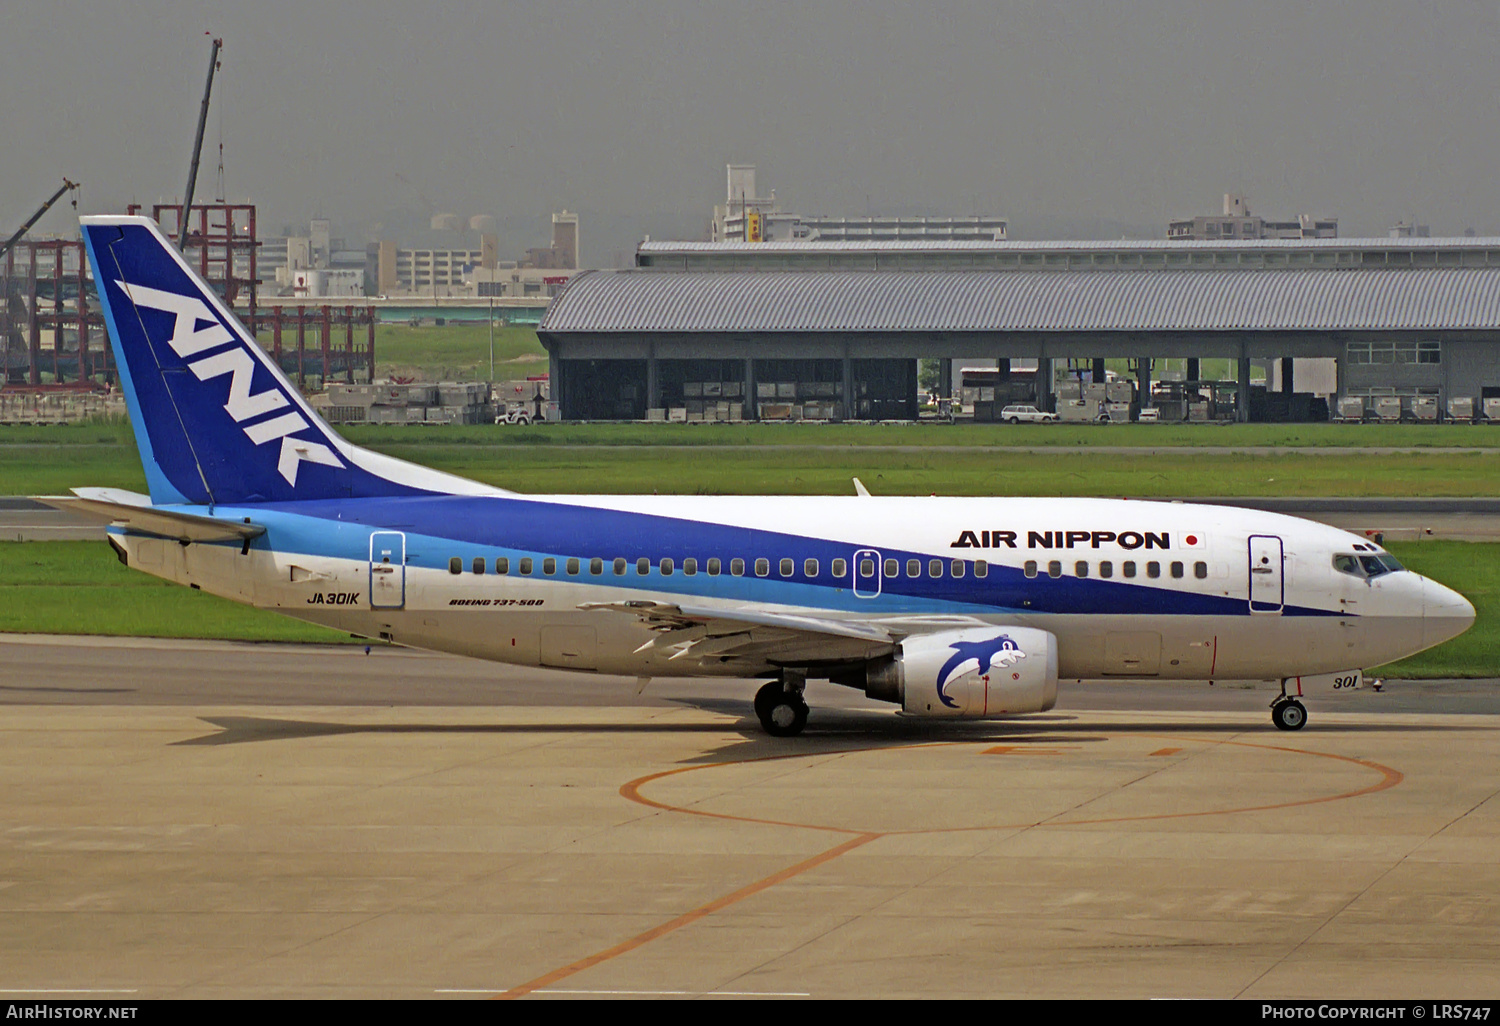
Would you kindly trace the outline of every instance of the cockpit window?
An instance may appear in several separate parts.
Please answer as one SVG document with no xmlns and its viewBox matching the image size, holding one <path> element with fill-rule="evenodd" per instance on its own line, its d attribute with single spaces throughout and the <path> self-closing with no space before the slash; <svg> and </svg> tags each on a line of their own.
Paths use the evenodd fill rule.
<svg viewBox="0 0 1500 1026">
<path fill-rule="evenodd" d="M 1360 566 L 1358 558 L 1352 555 L 1344 554 L 1334 554 L 1333 563 L 1335 569 L 1341 572 L 1363 577 L 1363 572 Z"/>
<path fill-rule="evenodd" d="M 1386 553 L 1370 555 L 1334 554 L 1333 563 L 1336 570 L 1354 575 L 1373 579 L 1385 574 L 1404 570 L 1403 566 L 1393 557 Z"/>
</svg>

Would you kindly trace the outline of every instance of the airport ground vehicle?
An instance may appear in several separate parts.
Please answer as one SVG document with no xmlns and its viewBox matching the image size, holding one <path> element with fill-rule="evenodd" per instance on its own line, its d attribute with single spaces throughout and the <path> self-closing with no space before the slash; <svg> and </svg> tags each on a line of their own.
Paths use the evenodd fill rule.
<svg viewBox="0 0 1500 1026">
<path fill-rule="evenodd" d="M 1003 408 L 998 419 L 1012 424 L 1023 423 L 1037 423 L 1054 422 L 1059 419 L 1058 414 L 1039 410 L 1036 406 L 1028 405 L 1011 405 Z"/>
<path fill-rule="evenodd" d="M 1059 679 L 1112 677 L 1192 680 L 1282 678 L 1273 722 L 1297 730 L 1307 718 L 1299 697 L 1357 687 L 1357 668 L 1397 659 L 1453 637 L 1473 623 L 1474 608 L 1459 594 L 1401 568 L 1379 545 L 1335 529 L 1285 516 L 1230 507 L 1092 499 L 518 495 L 353 446 L 327 427 L 149 218 L 88 217 L 82 226 L 151 494 L 89 488 L 45 501 L 110 519 L 109 540 L 125 563 L 165 579 L 366 637 L 509 663 L 643 677 L 765 678 L 753 706 L 768 733 L 793 736 L 807 724 L 806 679 L 827 679 L 899 705 L 910 716 L 977 720 L 1040 711 L 1055 704 Z"/>
</svg>

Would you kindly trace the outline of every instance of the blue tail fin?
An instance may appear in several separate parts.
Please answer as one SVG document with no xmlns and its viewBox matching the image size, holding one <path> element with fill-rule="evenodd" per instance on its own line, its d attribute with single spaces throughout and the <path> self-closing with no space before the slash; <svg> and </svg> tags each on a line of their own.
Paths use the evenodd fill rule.
<svg viewBox="0 0 1500 1026">
<path fill-rule="evenodd" d="M 100 216 L 82 218 L 82 231 L 154 503 L 218 504 L 493 490 L 361 450 L 344 441 L 317 416 L 214 291 L 197 276 L 152 219 L 141 217 Z"/>
</svg>

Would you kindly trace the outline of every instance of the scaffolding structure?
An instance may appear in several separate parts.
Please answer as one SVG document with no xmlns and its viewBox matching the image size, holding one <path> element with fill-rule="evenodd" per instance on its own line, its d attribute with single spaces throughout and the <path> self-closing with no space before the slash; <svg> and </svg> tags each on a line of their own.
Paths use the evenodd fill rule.
<svg viewBox="0 0 1500 1026">
<path fill-rule="evenodd" d="M 0 386 L 38 390 L 99 391 L 114 383 L 114 369 L 102 318 L 81 240 L 29 240 L 16 243 L 0 264 Z"/>
<path fill-rule="evenodd" d="M 258 332 L 259 311 L 258 252 L 259 244 L 255 204 L 210 203 L 193 205 L 188 216 L 188 229 L 182 250 L 185 259 L 231 308 L 240 308 L 245 311 L 244 322 L 252 333 Z M 158 203 L 153 206 L 151 214 L 166 235 L 175 239 L 181 237 L 182 205 Z M 141 205 L 133 204 L 127 209 L 132 216 L 143 212 Z"/>
<path fill-rule="evenodd" d="M 310 380 L 315 391 L 337 381 L 373 383 L 377 313 L 373 306 L 297 303 L 261 305 L 258 287 L 256 206 L 213 203 L 192 206 L 184 258 L 237 315 L 283 371 L 306 393 Z M 115 369 L 93 277 L 81 240 L 24 240 L 0 259 L 0 387 L 29 391 L 103 391 L 115 382 Z M 181 207 L 156 203 L 151 212 L 165 234 L 176 236 Z M 142 213 L 140 205 L 131 205 L 130 214 Z"/>
<path fill-rule="evenodd" d="M 341 379 L 348 384 L 355 384 L 358 372 L 363 383 L 370 384 L 374 379 L 377 313 L 373 306 L 285 304 L 266 307 L 262 321 L 269 321 L 270 341 L 269 350 L 275 363 L 288 377 L 294 377 L 301 391 L 308 392 L 308 378 L 316 379 L 316 390 L 326 389 L 331 382 Z M 356 328 L 363 329 L 363 346 L 356 344 Z M 263 347 L 267 340 L 260 338 Z"/>
</svg>

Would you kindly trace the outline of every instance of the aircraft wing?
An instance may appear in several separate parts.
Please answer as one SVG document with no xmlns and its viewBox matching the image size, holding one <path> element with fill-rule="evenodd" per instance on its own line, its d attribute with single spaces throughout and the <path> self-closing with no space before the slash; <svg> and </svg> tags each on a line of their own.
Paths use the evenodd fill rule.
<svg viewBox="0 0 1500 1026">
<path fill-rule="evenodd" d="M 110 523 L 118 523 L 138 532 L 186 542 L 244 541 L 263 535 L 266 527 L 257 524 L 223 520 L 210 517 L 153 507 L 148 496 L 119 489 L 99 488 L 74 489 L 72 496 L 37 496 L 32 498 L 55 508 L 87 516 Z"/>
<path fill-rule="evenodd" d="M 700 663 L 762 662 L 777 665 L 832 663 L 875 658 L 892 652 L 904 634 L 884 626 L 754 610 L 723 610 L 643 600 L 581 604 L 579 609 L 612 611 L 635 616 L 657 635 L 635 651 L 641 654 L 653 648 L 667 652 L 669 660 L 685 659 Z"/>
</svg>

